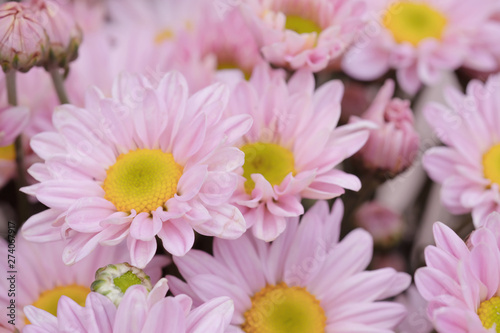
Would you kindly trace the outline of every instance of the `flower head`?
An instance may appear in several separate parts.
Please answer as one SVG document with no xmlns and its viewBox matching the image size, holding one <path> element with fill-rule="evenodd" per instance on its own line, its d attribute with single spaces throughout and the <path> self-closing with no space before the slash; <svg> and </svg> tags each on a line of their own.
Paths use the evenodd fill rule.
<svg viewBox="0 0 500 333">
<path fill-rule="evenodd" d="M 378 93 L 369 109 L 360 117 L 371 121 L 378 125 L 378 128 L 371 130 L 369 138 L 367 142 L 363 147 L 355 156 L 361 163 L 363 168 L 377 174 L 382 178 L 394 177 L 411 166 L 417 154 L 419 146 L 419 136 L 414 126 L 413 112 L 410 108 L 410 101 L 397 98 L 392 98 L 394 91 L 394 81 L 388 80 Z"/>
<path fill-rule="evenodd" d="M 451 109 L 435 103 L 427 106 L 424 112 L 425 117 L 445 146 L 431 148 L 423 155 L 423 165 L 431 179 L 442 184 L 441 195 L 442 202 L 451 213 L 458 214 L 472 212 L 474 223 L 477 227 L 491 211 L 500 211 L 500 175 L 499 171 L 500 145 L 500 138 L 498 134 L 500 129 L 500 120 L 497 115 L 500 109 L 497 93 L 500 86 L 500 76 L 491 76 L 485 84 L 473 80 L 469 85 L 465 95 L 453 89 L 448 89 L 445 94 L 446 100 Z"/>
<path fill-rule="evenodd" d="M 50 208 L 42 214 L 33 215 L 23 226 L 23 234 L 30 239 L 43 242 L 66 237 L 68 243 L 62 258 L 68 264 L 78 261 L 86 256 L 98 245 L 113 246 L 126 240 L 131 254 L 131 264 L 137 267 L 144 267 L 157 251 L 156 234 L 162 240 L 164 248 L 174 255 L 183 255 L 191 248 L 194 241 L 194 230 L 205 235 L 230 238 L 236 238 L 246 230 L 244 218 L 236 207 L 228 203 L 236 187 L 239 178 L 235 171 L 244 161 L 243 153 L 230 145 L 251 127 L 251 119 L 248 115 L 226 118 L 221 118 L 228 99 L 228 89 L 220 84 L 213 85 L 188 98 L 186 82 L 180 74 L 174 72 L 165 75 L 155 87 L 142 76 L 123 75 L 115 83 L 112 98 L 105 98 L 96 90 L 89 91 L 86 100 L 86 110 L 66 105 L 55 111 L 53 118 L 56 131 L 41 133 L 33 138 L 31 144 L 36 153 L 46 161 L 30 168 L 30 172 L 40 183 L 24 189 Z"/>
<path fill-rule="evenodd" d="M 428 246 L 425 251 L 426 267 L 418 269 L 415 276 L 416 285 L 420 293 L 428 302 L 427 313 L 436 330 L 441 333 L 452 332 L 472 332 L 477 333 L 498 332 L 500 328 L 500 319 L 498 312 L 500 301 L 499 279 L 500 275 L 500 214 L 494 212 L 481 222 L 483 226 L 474 231 L 470 236 L 467 244 L 450 228 L 439 222 L 434 225 L 434 235 L 436 246 Z"/>
<path fill-rule="evenodd" d="M 13 69 L 25 72 L 45 59 L 45 54 L 47 50 L 47 38 L 43 28 L 33 11 L 24 4 L 16 2 L 7 2 L 0 5 L 0 63 L 4 71 Z"/>
<path fill-rule="evenodd" d="M 84 307 L 65 297 L 59 300 L 57 317 L 44 311 L 31 306 L 26 307 L 25 311 L 33 324 L 25 327 L 23 332 L 29 333 L 42 332 L 55 333 L 72 331 L 80 333 L 91 332 L 96 333 L 119 332 L 130 332 L 145 333 L 149 332 L 186 333 L 204 332 L 209 333 L 223 333 L 228 326 L 233 310 L 233 302 L 225 296 L 211 300 L 192 310 L 192 300 L 184 295 L 173 297 L 165 297 L 168 287 L 166 279 L 161 279 L 150 292 L 143 286 L 139 285 L 131 286 L 126 292 L 120 305 L 116 307 L 110 299 L 98 293 L 92 292 L 88 294 Z"/>
<path fill-rule="evenodd" d="M 260 45 L 264 58 L 275 65 L 296 69 L 305 68 L 315 72 L 319 71 L 333 64 L 343 53 L 352 42 L 355 35 L 361 24 L 361 18 L 364 11 L 364 4 L 359 1 L 350 1 L 338 0 L 330 1 L 324 0 L 274 1 L 251 0 L 241 8 L 250 21 L 250 27 L 254 32 Z"/>
<path fill-rule="evenodd" d="M 372 257 L 372 239 L 366 231 L 357 228 L 339 242 L 340 227 L 343 211 L 342 201 L 336 200 L 331 214 L 326 201 L 320 201 L 304 215 L 299 226 L 298 218 L 291 218 L 284 233 L 271 244 L 259 240 L 247 233 L 237 240 L 231 241 L 216 239 L 214 243 L 214 256 L 194 249 L 183 257 L 173 258 L 187 284 L 173 277 L 169 277 L 173 293 L 187 293 L 197 303 L 219 296 L 230 296 L 235 302 L 235 311 L 231 321 L 234 330 L 240 332 L 345 332 L 354 328 L 359 332 L 374 330 L 392 331 L 405 315 L 404 307 L 400 304 L 378 301 L 396 295 L 408 287 L 411 279 L 406 273 L 399 273 L 389 268 L 364 272 Z"/>
<path fill-rule="evenodd" d="M 367 2 L 366 26 L 360 32 L 351 48 L 343 57 L 342 68 L 352 77 L 363 80 L 372 80 L 378 78 L 392 68 L 396 70 L 398 82 L 405 91 L 412 94 L 417 92 L 422 83 L 429 85 L 436 83 L 444 71 L 454 70 L 465 64 L 472 65 L 481 63 L 481 70 L 492 70 L 497 66 L 489 47 L 485 48 L 486 43 L 478 43 L 479 40 L 489 39 L 496 35 L 499 27 L 489 19 L 496 5 L 494 0 L 487 0 L 480 3 L 458 0 L 448 1 L 418 0 L 374 0 Z M 483 29 L 487 25 L 494 28 Z M 474 58 L 482 60 L 469 61 Z"/>
<path fill-rule="evenodd" d="M 344 193 L 346 189 L 359 190 L 361 183 L 357 177 L 334 168 L 345 159 L 353 154 L 362 147 L 368 137 L 367 122 L 360 122 L 336 128 L 340 115 L 340 102 L 343 91 L 342 83 L 338 81 L 330 81 L 315 91 L 313 74 L 305 69 L 297 72 L 287 83 L 279 72 L 271 72 L 264 66 L 257 66 L 249 82 L 240 82 L 234 89 L 228 110 L 233 114 L 251 114 L 255 120 L 249 132 L 235 144 L 245 153 L 245 162 L 242 169 L 242 177 L 234 199 L 241 209 L 255 236 L 266 241 L 273 241 L 286 227 L 286 217 L 300 216 L 304 210 L 300 200 L 304 198 L 319 199 L 331 199 Z"/>
</svg>

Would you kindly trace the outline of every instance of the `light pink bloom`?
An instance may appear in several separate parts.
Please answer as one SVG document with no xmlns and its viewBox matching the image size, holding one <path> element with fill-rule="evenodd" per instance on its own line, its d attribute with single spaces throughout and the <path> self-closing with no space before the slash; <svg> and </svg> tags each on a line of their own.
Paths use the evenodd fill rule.
<svg viewBox="0 0 500 333">
<path fill-rule="evenodd" d="M 304 210 L 300 200 L 304 198 L 317 199 L 330 199 L 340 196 L 347 189 L 358 191 L 362 185 L 357 177 L 334 168 L 361 148 L 368 138 L 368 122 L 360 122 L 336 128 L 340 115 L 340 102 L 343 92 L 343 84 L 339 81 L 330 81 L 315 91 L 315 82 L 312 73 L 306 70 L 298 71 L 287 83 L 279 72 L 272 72 L 265 66 L 257 66 L 249 82 L 240 82 L 233 90 L 228 110 L 233 114 L 241 115 L 248 114 L 253 116 L 254 122 L 249 132 L 235 144 L 247 154 L 241 181 L 233 199 L 240 206 L 249 227 L 257 238 L 271 242 L 286 229 L 286 218 L 303 214 Z"/>
<path fill-rule="evenodd" d="M 322 309 L 325 317 L 321 326 L 325 332 L 393 332 L 394 327 L 404 318 L 405 310 L 402 305 L 385 301 L 380 301 L 398 294 L 408 287 L 411 279 L 409 275 L 389 268 L 369 271 L 365 271 L 372 257 L 373 242 L 371 236 L 363 229 L 356 229 L 339 242 L 340 226 L 343 213 L 343 203 L 337 199 L 331 213 L 326 201 L 320 201 L 304 215 L 299 225 L 298 218 L 291 218 L 284 233 L 271 244 L 256 239 L 249 233 L 234 241 L 214 240 L 214 256 L 198 250 L 193 250 L 183 257 L 173 259 L 187 283 L 173 277 L 168 277 L 173 294 L 186 293 L 192 297 L 196 304 L 218 296 L 229 296 L 234 300 L 235 310 L 231 323 L 233 327 L 232 332 L 242 332 L 250 310 L 255 310 L 276 309 L 276 317 L 298 323 L 308 319 L 300 317 L 304 313 L 315 314 Z M 314 307 L 310 302 L 293 303 L 289 295 L 300 297 L 304 300 L 314 298 L 316 303 Z M 293 312 L 298 318 L 290 318 L 284 315 L 291 301 L 297 308 Z M 277 287 L 280 293 L 273 295 L 265 292 Z M 259 292 L 261 303 L 254 296 Z M 320 331 L 317 325 L 315 332 Z"/>
<path fill-rule="evenodd" d="M 400 241 L 401 239 L 404 227 L 404 223 L 401 216 L 393 211 L 389 208 L 376 201 L 370 201 L 372 202 L 367 202 L 360 206 L 356 212 L 354 217 L 356 225 L 368 231 L 372 236 L 376 245 L 387 246 L 391 246 Z"/>
<path fill-rule="evenodd" d="M 320 71 L 331 65 L 338 59 L 352 42 L 355 35 L 361 24 L 361 18 L 365 8 L 364 3 L 360 1 L 329 0 L 302 0 L 298 1 L 286 0 L 282 1 L 272 0 L 249 0 L 242 7 L 243 14 L 248 18 L 250 27 L 256 36 L 261 48 L 264 58 L 275 65 L 297 69 L 306 68 L 314 72 Z"/>
<path fill-rule="evenodd" d="M 491 76 L 485 84 L 475 81 L 470 82 L 465 95 L 454 89 L 448 89 L 445 93 L 445 97 L 450 109 L 435 103 L 428 105 L 424 111 L 427 121 L 433 128 L 439 138 L 446 146 L 430 148 L 423 156 L 423 164 L 430 178 L 436 182 L 442 184 L 441 196 L 442 202 L 451 213 L 458 214 L 472 212 L 474 223 L 477 227 L 491 211 L 500 211 L 500 187 L 496 162 L 500 147 L 500 119 L 498 115 L 500 111 L 500 102 L 497 95 L 500 84 L 500 76 Z"/>
<path fill-rule="evenodd" d="M 382 177 L 393 177 L 407 169 L 413 162 L 418 153 L 419 145 L 419 136 L 414 126 L 414 120 L 412 111 L 410 108 L 410 101 L 392 97 L 394 93 L 394 82 L 391 80 L 387 80 L 378 93 L 369 109 L 360 117 L 363 119 L 369 120 L 378 125 L 378 128 L 371 130 L 368 140 L 361 150 L 354 157 L 359 159 L 365 169 L 380 173 Z"/>
<path fill-rule="evenodd" d="M 425 251 L 426 267 L 418 269 L 415 275 L 416 285 L 421 295 L 429 302 L 427 310 L 428 315 L 437 331 L 441 333 L 455 332 L 460 333 L 478 333 L 497 332 L 500 322 L 496 306 L 500 301 L 500 290 L 499 286 L 500 268 L 500 214 L 495 212 L 490 215 L 481 223 L 483 227 L 478 228 L 469 236 L 467 244 L 451 229 L 439 222 L 434 225 L 434 235 L 436 246 L 428 246 Z M 491 326 L 496 325 L 496 330 Z"/>
<path fill-rule="evenodd" d="M 125 245 L 98 249 L 80 262 L 72 266 L 66 266 L 61 260 L 61 255 L 64 248 L 64 242 L 60 241 L 42 244 L 30 242 L 25 239 L 20 234 L 15 237 L 15 270 L 17 274 L 15 296 L 17 311 L 15 322 L 18 329 L 24 328 L 26 316 L 23 310 L 24 306 L 31 305 L 41 299 L 44 293 L 47 298 L 42 303 L 46 304 L 50 298 L 49 305 L 57 304 L 57 297 L 48 295 L 52 293 L 56 296 L 58 288 L 68 288 L 65 292 L 81 296 L 85 300 L 86 294 L 90 292 L 90 286 L 94 279 L 95 272 L 101 267 L 111 264 L 115 264 L 129 261 L 130 259 Z M 163 256 L 156 256 L 145 271 L 154 283 L 160 279 L 162 267 L 168 264 L 169 260 Z M 8 244 L 4 239 L 0 239 L 0 252 L 6 259 L 0 263 L 0 267 L 4 273 L 12 270 L 8 265 L 13 263 L 7 261 L 8 255 Z M 9 300 L 8 295 L 11 283 L 6 278 L 0 280 L 0 304 L 8 304 Z"/>
<path fill-rule="evenodd" d="M 489 46 L 485 48 L 484 40 L 490 40 L 498 35 L 498 26 L 489 19 L 494 9 L 496 0 L 487 0 L 479 2 L 456 0 L 441 1 L 423 0 L 398 1 L 392 0 L 372 0 L 367 2 L 366 25 L 356 37 L 356 41 L 343 57 L 342 67 L 346 73 L 357 79 L 364 80 L 375 80 L 391 69 L 395 69 L 398 82 L 405 91 L 412 94 L 416 93 L 422 84 L 431 85 L 437 82 L 444 71 L 452 71 L 463 65 L 488 70 L 495 69 L 497 64 L 493 62 Z M 408 9 L 402 19 L 398 19 L 403 10 L 402 4 Z M 387 25 L 386 22 L 396 22 L 394 26 Z M 411 21 L 408 17 L 415 17 L 417 21 Z M 488 25 L 495 25 L 495 29 L 490 29 Z M 410 8 L 415 5 L 421 9 Z M 422 10 L 425 6 L 429 10 Z"/>
<path fill-rule="evenodd" d="M 195 309 L 191 309 L 192 302 L 190 298 L 184 295 L 180 295 L 176 297 L 165 297 L 168 288 L 166 279 L 161 279 L 149 293 L 144 286 L 136 285 L 128 288 L 122 301 L 117 309 L 110 299 L 98 293 L 92 292 L 87 297 L 85 307 L 80 306 L 70 299 L 63 296 L 59 302 L 57 317 L 31 306 L 25 308 L 26 313 L 33 324 L 25 327 L 23 333 L 53 333 L 66 332 L 85 333 L 89 332 L 96 333 L 149 333 L 153 332 L 176 333 L 223 333 L 228 326 L 233 310 L 233 302 L 226 297 L 220 297 L 209 301 Z"/>
<path fill-rule="evenodd" d="M 66 264 L 77 262 L 86 256 L 98 245 L 113 246 L 126 240 L 130 250 L 132 266 L 144 267 L 157 251 L 156 234 L 163 242 L 164 248 L 174 255 L 183 255 L 191 248 L 194 241 L 194 230 L 205 235 L 229 238 L 239 237 L 245 230 L 245 222 L 239 210 L 229 202 L 239 179 L 234 171 L 244 163 L 244 154 L 232 145 L 251 125 L 250 115 L 243 115 L 221 119 L 229 98 L 228 88 L 218 83 L 203 90 L 188 98 L 187 83 L 180 74 L 173 72 L 164 76 L 155 87 L 144 77 L 125 74 L 115 81 L 112 98 L 105 98 L 96 88 L 88 91 L 85 109 L 64 105 L 57 109 L 52 118 L 56 132 L 44 132 L 34 137 L 31 142 L 32 149 L 46 162 L 33 165 L 29 171 L 40 183 L 23 189 L 50 208 L 46 211 L 32 216 L 23 226 L 23 234 L 30 240 L 44 242 L 65 238 L 68 242 L 62 257 Z"/>
<path fill-rule="evenodd" d="M 47 46 L 47 38 L 43 28 L 30 8 L 23 4 L 15 2 L 7 2 L 0 5 L 0 62 L 4 71 L 12 68 L 23 72 L 27 71 L 32 67 L 40 63 L 45 57 L 45 53 Z"/>
</svg>

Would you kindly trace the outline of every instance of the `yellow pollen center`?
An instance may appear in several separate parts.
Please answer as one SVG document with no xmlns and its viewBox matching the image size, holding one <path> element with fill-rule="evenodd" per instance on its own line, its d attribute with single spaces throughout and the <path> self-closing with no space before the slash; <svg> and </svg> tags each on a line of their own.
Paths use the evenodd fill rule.
<svg viewBox="0 0 500 333">
<path fill-rule="evenodd" d="M 477 312 L 477 313 L 484 327 L 488 329 L 492 328 L 495 323 L 496 325 L 495 332 L 500 333 L 500 297 L 496 296 L 482 302 L 481 303 Z"/>
<path fill-rule="evenodd" d="M 0 147 L 0 159 L 13 161 L 14 159 L 15 161 L 15 148 L 13 144 L 11 145 Z"/>
<path fill-rule="evenodd" d="M 85 301 L 87 296 L 90 292 L 90 289 L 88 287 L 82 286 L 75 284 L 64 286 L 58 286 L 53 289 L 42 292 L 39 297 L 32 305 L 38 308 L 46 311 L 50 313 L 55 316 L 57 316 L 57 310 L 58 302 L 61 296 L 66 296 L 70 298 L 74 301 L 81 306 L 85 306 Z M 30 323 L 26 318 L 25 323 L 28 324 Z"/>
<path fill-rule="evenodd" d="M 113 203 L 118 211 L 129 212 L 133 209 L 138 213 L 145 212 L 149 213 L 164 205 L 166 201 L 174 196 L 177 191 L 177 185 L 183 171 L 183 167 L 176 163 L 171 153 L 166 153 L 158 149 L 154 150 L 146 149 L 138 149 L 119 156 L 114 164 L 107 171 L 107 176 L 104 182 L 103 187 L 105 194 L 104 198 Z"/>
<path fill-rule="evenodd" d="M 170 29 L 165 29 L 161 31 L 155 36 L 154 42 L 157 44 L 160 44 L 168 40 L 172 40 L 174 37 L 174 32 Z"/>
<path fill-rule="evenodd" d="M 289 173 L 295 174 L 293 153 L 287 149 L 275 144 L 269 143 L 263 143 L 258 142 L 244 145 L 241 149 L 245 154 L 245 161 L 243 167 L 243 177 L 246 177 L 245 188 L 246 192 L 250 194 L 255 187 L 255 183 L 250 176 L 253 174 L 260 174 L 272 185 L 279 185 Z"/>
<path fill-rule="evenodd" d="M 283 282 L 276 285 L 268 285 L 255 294 L 251 299 L 252 303 L 252 307 L 244 313 L 245 322 L 241 327 L 244 332 L 249 333 L 325 333 L 326 319 L 325 313 L 318 300 L 303 287 L 289 287 Z"/>
<path fill-rule="evenodd" d="M 498 145 L 493 146 L 490 150 L 483 155 L 483 170 L 484 176 L 492 182 L 500 185 L 500 144 L 496 144 Z"/>
<path fill-rule="evenodd" d="M 311 33 L 315 32 L 318 34 L 320 34 L 322 30 L 321 27 L 312 20 L 306 19 L 300 16 L 296 15 L 287 15 L 286 18 L 285 28 L 296 32 L 300 34 L 305 33 Z"/>
<path fill-rule="evenodd" d="M 383 19 L 383 23 L 386 28 L 390 30 L 397 43 L 408 42 L 416 46 L 424 39 L 429 38 L 433 38 L 440 39 L 447 22 L 446 17 L 440 12 L 425 3 L 421 2 L 398 1 L 391 5 L 387 10 Z"/>
</svg>

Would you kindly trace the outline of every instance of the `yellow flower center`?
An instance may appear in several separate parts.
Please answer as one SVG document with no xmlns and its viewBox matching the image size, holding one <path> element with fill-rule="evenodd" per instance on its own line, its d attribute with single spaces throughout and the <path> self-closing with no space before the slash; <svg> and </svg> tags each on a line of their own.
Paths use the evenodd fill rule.
<svg viewBox="0 0 500 333">
<path fill-rule="evenodd" d="M 245 322 L 241 327 L 244 332 L 249 333 L 325 333 L 326 319 L 325 313 L 318 300 L 303 287 L 289 287 L 283 282 L 276 285 L 268 285 L 255 294 L 251 299 L 252 303 L 252 307 L 244 313 Z"/>
<path fill-rule="evenodd" d="M 295 174 L 293 153 L 287 149 L 275 144 L 258 142 L 244 145 L 241 149 L 245 154 L 245 161 L 243 167 L 243 177 L 246 177 L 245 188 L 246 192 L 250 194 L 255 187 L 255 183 L 251 178 L 251 174 L 260 174 L 272 185 L 279 185 L 287 175 L 291 172 Z"/>
<path fill-rule="evenodd" d="M 496 325 L 495 332 L 500 333 L 500 297 L 496 296 L 482 302 L 481 303 L 477 312 L 477 313 L 484 327 L 488 329 L 492 328 L 495 323 Z"/>
<path fill-rule="evenodd" d="M 57 316 L 57 310 L 58 302 L 61 296 L 66 296 L 70 298 L 74 301 L 81 306 L 85 306 L 85 301 L 87 296 L 90 292 L 90 289 L 88 287 L 82 286 L 75 284 L 64 286 L 58 286 L 53 289 L 42 292 L 39 297 L 32 305 L 38 308 L 46 311 L 50 313 L 55 316 Z M 25 319 L 26 324 L 30 324 L 29 320 Z"/>
<path fill-rule="evenodd" d="M 305 33 L 311 33 L 315 32 L 318 34 L 320 34 L 322 30 L 321 27 L 312 20 L 306 19 L 300 16 L 296 15 L 287 15 L 286 18 L 285 28 L 296 32 L 300 34 Z"/>
<path fill-rule="evenodd" d="M 492 182 L 500 185 L 500 144 L 496 144 L 498 145 L 493 146 L 490 150 L 483 155 L 483 170 L 484 176 Z"/>
<path fill-rule="evenodd" d="M 103 187 L 105 194 L 104 198 L 113 203 L 118 211 L 129 212 L 133 209 L 138 213 L 145 212 L 151 212 L 164 205 L 166 201 L 174 196 L 177 191 L 177 185 L 183 171 L 183 167 L 176 163 L 171 153 L 166 153 L 158 149 L 154 150 L 146 149 L 138 149 L 119 156 L 114 164 L 107 171 L 107 176 L 104 182 Z"/>
<path fill-rule="evenodd" d="M 399 43 L 404 42 L 408 42 L 416 46 L 424 39 L 429 38 L 433 38 L 440 39 L 447 22 L 446 17 L 440 12 L 425 3 L 421 2 L 398 1 L 391 5 L 383 18 L 383 23 L 386 28 L 391 31 L 395 40 Z"/>
<path fill-rule="evenodd" d="M 0 147 L 0 159 L 13 161 L 14 160 L 15 160 L 16 153 L 15 155 L 15 149 L 14 144 L 11 144 L 11 145 Z"/>
<path fill-rule="evenodd" d="M 165 29 L 161 31 L 155 36 L 154 42 L 157 44 L 160 44 L 168 40 L 172 40 L 174 37 L 174 32 L 170 29 Z"/>
</svg>

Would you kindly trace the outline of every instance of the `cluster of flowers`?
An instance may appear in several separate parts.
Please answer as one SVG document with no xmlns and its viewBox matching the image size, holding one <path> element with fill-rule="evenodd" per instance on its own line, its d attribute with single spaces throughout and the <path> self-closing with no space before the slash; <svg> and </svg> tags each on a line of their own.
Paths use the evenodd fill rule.
<svg viewBox="0 0 500 333">
<path fill-rule="evenodd" d="M 493 0 L 358 0 L 93 0 L 26 0 L 0 4 L 0 61 L 3 71 L 0 87 L 0 199 L 18 207 L 14 219 L 19 221 L 15 253 L 8 241 L 0 239 L 3 257 L 16 257 L 18 273 L 14 291 L 10 279 L 0 279 L 0 302 L 7 314 L 0 316 L 0 332 L 242 332 L 249 333 L 400 332 L 500 332 L 500 76 L 492 74 L 500 69 L 500 2 Z M 421 160 L 428 177 L 441 186 L 441 202 L 453 214 L 469 214 L 463 218 L 474 230 L 465 242 L 442 222 L 434 225 L 435 245 L 425 248 L 426 266 L 403 257 L 404 247 L 418 248 L 414 235 L 424 229 L 420 220 L 410 226 L 402 211 L 383 203 L 383 185 L 408 179 Z M 455 70 L 467 84 L 466 93 L 450 88 L 443 95 L 450 108 L 427 102 L 422 113 L 438 138 L 420 159 L 421 141 L 433 135 L 418 126 L 414 109 L 417 93 L 448 78 Z M 394 193 L 413 192 L 413 205 L 420 208 L 433 191 L 410 189 L 404 182 Z M 0 222 L 6 226 L 10 208 L 0 208 Z M 8 260 L 2 261 L 2 271 L 13 271 Z M 414 270 L 416 287 L 410 286 Z"/>
</svg>

